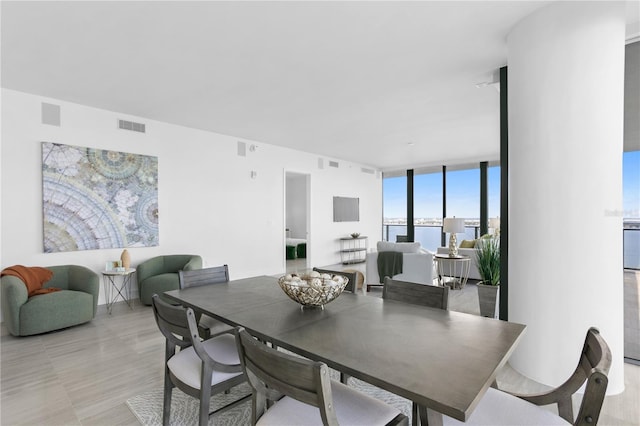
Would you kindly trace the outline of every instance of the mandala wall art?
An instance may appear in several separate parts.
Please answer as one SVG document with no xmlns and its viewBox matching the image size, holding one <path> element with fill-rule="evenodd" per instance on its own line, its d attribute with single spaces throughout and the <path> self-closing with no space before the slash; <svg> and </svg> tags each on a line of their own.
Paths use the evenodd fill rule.
<svg viewBox="0 0 640 426">
<path fill-rule="evenodd" d="M 44 216 L 44 253 L 115 248 L 155 246 L 159 245 L 158 218 L 158 162 L 157 157 L 44 142 L 42 148 L 43 210 Z"/>
</svg>

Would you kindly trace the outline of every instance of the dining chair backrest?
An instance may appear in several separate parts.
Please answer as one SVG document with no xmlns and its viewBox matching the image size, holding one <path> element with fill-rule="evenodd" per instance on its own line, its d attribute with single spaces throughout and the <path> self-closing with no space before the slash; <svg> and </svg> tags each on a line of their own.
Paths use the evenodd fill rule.
<svg viewBox="0 0 640 426">
<path fill-rule="evenodd" d="M 356 293 L 358 277 L 357 276 L 357 272 L 338 271 L 334 270 L 322 269 L 314 267 L 313 270 L 320 273 L 324 273 L 332 275 L 341 275 L 347 278 L 348 282 L 343 291 L 351 292 L 352 293 Z"/>
<path fill-rule="evenodd" d="M 157 294 L 152 297 L 152 304 L 156 320 L 160 330 L 167 340 L 167 361 L 175 352 L 175 347 L 177 346 L 183 349 L 192 345 L 195 352 L 204 364 L 209 370 L 214 369 L 220 372 L 232 373 L 241 371 L 240 365 L 229 365 L 221 363 L 211 358 L 204 346 L 200 336 L 196 316 L 194 312 L 191 308 L 186 308 L 180 305 L 172 305 L 165 302 Z"/>
<path fill-rule="evenodd" d="M 612 358 L 610 348 L 597 329 L 592 327 L 588 330 L 578 364 L 575 371 L 569 379 L 549 393 L 539 398 L 527 397 L 527 400 L 538 405 L 546 405 L 557 402 L 559 415 L 568 421 L 577 425 L 590 424 L 597 424 L 608 384 L 608 373 L 611 366 Z M 580 389 L 586 381 L 586 385 L 578 414 L 574 420 L 573 414 L 572 395 Z"/>
<path fill-rule="evenodd" d="M 252 424 L 255 424 L 266 409 L 266 401 L 277 401 L 284 395 L 315 407 L 319 409 L 323 424 L 328 425 L 338 425 L 337 419 L 332 400 L 331 383 L 328 368 L 326 364 L 290 355 L 271 348 L 255 339 L 241 327 L 237 332 L 238 353 L 248 380 L 254 392 L 254 397 L 252 415 Z"/>
<path fill-rule="evenodd" d="M 184 271 L 184 270 L 179 271 L 179 284 L 181 289 L 198 286 L 220 283 L 227 282 L 229 281 L 229 274 L 228 265 L 225 265 L 200 269 Z"/>
<path fill-rule="evenodd" d="M 152 307 L 155 319 L 159 329 L 166 339 L 167 355 L 167 359 L 171 357 L 175 352 L 175 347 L 185 348 L 191 345 L 191 333 L 185 312 L 185 308 L 180 305 L 172 305 L 164 301 L 157 295 L 152 295 Z"/>
<path fill-rule="evenodd" d="M 396 280 L 385 276 L 382 298 L 392 300 L 434 308 L 448 310 L 448 287 L 444 286 L 443 287 Z"/>
</svg>

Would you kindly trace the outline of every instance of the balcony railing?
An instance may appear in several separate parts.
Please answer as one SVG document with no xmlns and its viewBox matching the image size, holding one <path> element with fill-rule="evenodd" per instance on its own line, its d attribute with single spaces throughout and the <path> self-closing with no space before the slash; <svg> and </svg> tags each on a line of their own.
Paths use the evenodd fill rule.
<svg viewBox="0 0 640 426">
<path fill-rule="evenodd" d="M 640 228 L 632 227 L 634 228 L 625 227 L 623 230 L 623 263 L 625 269 L 631 269 L 640 270 Z"/>
<path fill-rule="evenodd" d="M 415 241 L 419 241 L 423 247 L 431 251 L 435 252 L 437 248 L 442 246 L 441 241 L 442 229 L 442 225 L 415 225 Z M 407 225 L 401 225 L 383 224 L 383 238 L 387 241 L 396 241 L 396 237 L 399 235 L 406 235 L 407 231 Z M 480 230 L 480 226 L 466 226 L 464 235 L 460 234 L 458 237 L 458 242 L 464 239 L 471 240 L 479 238 Z"/>
<path fill-rule="evenodd" d="M 623 227 L 623 267 L 626 269 L 640 270 L 640 228 L 630 227 Z M 441 246 L 442 225 L 415 225 L 415 241 L 419 241 L 424 248 L 435 252 L 437 248 Z M 396 241 L 397 235 L 407 235 L 407 225 L 383 224 L 383 238 L 387 241 Z M 465 228 L 465 234 L 458 236 L 458 242 L 464 239 L 471 240 L 479 237 L 479 226 L 469 226 Z"/>
</svg>

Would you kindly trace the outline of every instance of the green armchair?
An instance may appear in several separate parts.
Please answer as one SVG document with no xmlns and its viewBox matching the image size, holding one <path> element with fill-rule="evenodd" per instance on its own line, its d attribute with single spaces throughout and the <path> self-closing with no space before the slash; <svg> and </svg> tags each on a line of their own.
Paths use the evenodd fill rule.
<svg viewBox="0 0 640 426">
<path fill-rule="evenodd" d="M 9 332 L 15 336 L 25 336 L 43 333 L 84 323 L 92 320 L 96 315 L 100 283 L 98 275 L 88 268 L 77 265 L 47 266 L 53 273 L 53 277 L 42 288 L 54 287 L 62 289 L 59 291 L 28 297 L 27 287 L 21 279 L 15 276 L 4 275 L 0 280 L 2 300 L 2 310 L 5 324 Z"/>
<path fill-rule="evenodd" d="M 202 268 L 202 260 L 201 256 L 195 255 L 165 255 L 151 258 L 139 264 L 136 271 L 140 302 L 146 305 L 151 305 L 153 293 L 160 295 L 166 291 L 179 289 L 179 278 L 178 271 L 183 270 L 193 270 Z"/>
</svg>

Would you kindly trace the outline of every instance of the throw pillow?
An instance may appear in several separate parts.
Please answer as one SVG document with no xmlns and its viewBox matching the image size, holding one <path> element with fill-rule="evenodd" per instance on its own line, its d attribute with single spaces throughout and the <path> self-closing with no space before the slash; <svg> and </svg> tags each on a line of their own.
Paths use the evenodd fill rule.
<svg viewBox="0 0 640 426">
<path fill-rule="evenodd" d="M 460 243 L 459 248 L 474 248 L 475 244 L 475 240 L 464 240 Z"/>
</svg>

